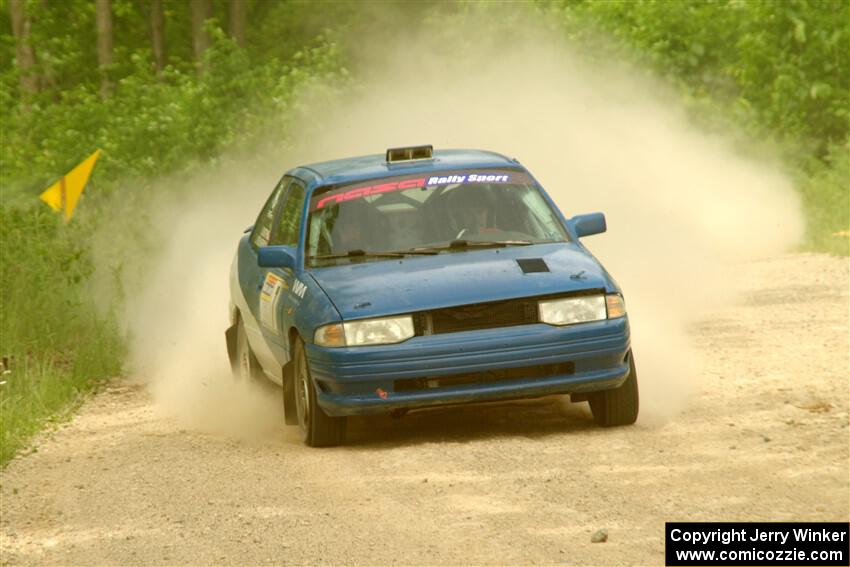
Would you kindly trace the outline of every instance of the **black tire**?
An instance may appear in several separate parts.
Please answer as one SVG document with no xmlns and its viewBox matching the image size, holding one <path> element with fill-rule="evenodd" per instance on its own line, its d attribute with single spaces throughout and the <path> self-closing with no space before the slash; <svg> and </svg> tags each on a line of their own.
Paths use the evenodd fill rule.
<svg viewBox="0 0 850 567">
<path fill-rule="evenodd" d="M 294 362 L 286 365 L 283 370 L 283 386 L 282 391 L 284 410 L 285 425 L 298 425 L 299 423 L 295 398 L 294 375 Z"/>
<path fill-rule="evenodd" d="M 296 409 L 298 418 L 298 423 L 304 442 L 310 447 L 327 447 L 339 445 L 344 441 L 346 428 L 346 417 L 329 417 L 317 403 L 315 385 L 310 373 L 303 342 L 300 338 L 296 338 L 293 347 L 293 377 Z"/>
<path fill-rule="evenodd" d="M 634 357 L 631 352 L 629 356 L 630 372 L 625 382 L 619 388 L 591 393 L 588 398 L 594 419 L 599 426 L 606 427 L 635 424 L 639 410 L 639 395 L 636 368 L 635 367 Z"/>
<path fill-rule="evenodd" d="M 262 376 L 262 371 L 259 363 L 250 347 L 242 319 L 240 316 L 237 323 L 236 344 L 236 363 L 233 369 L 235 378 L 239 380 L 247 381 L 257 379 Z"/>
</svg>

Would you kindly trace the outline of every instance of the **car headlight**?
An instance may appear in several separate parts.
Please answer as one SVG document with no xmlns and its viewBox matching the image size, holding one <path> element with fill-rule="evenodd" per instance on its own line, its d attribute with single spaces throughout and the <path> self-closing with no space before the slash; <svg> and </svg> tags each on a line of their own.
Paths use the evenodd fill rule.
<svg viewBox="0 0 850 567">
<path fill-rule="evenodd" d="M 379 318 L 330 324 L 320 327 L 315 331 L 314 338 L 315 343 L 321 346 L 332 347 L 377 345 L 398 343 L 415 336 L 412 316 L 406 316 Z"/>
<path fill-rule="evenodd" d="M 610 318 L 621 317 L 625 315 L 625 307 L 622 297 L 618 294 L 610 294 L 606 295 L 594 295 L 574 297 L 538 302 L 540 321 L 552 325 L 564 326 L 579 323 L 603 320 Z"/>
</svg>

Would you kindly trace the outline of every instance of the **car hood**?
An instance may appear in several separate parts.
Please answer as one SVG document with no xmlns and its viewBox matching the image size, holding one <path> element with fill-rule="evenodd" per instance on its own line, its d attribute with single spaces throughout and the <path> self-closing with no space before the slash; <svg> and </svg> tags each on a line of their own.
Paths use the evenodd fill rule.
<svg viewBox="0 0 850 567">
<path fill-rule="evenodd" d="M 460 305 L 589 289 L 617 290 L 616 285 L 598 262 L 581 247 L 570 242 L 446 253 L 433 256 L 411 256 L 399 260 L 371 261 L 314 269 L 310 273 L 335 305 L 344 320 L 398 314 Z M 542 259 L 549 271 L 526 273 L 520 266 L 519 259 Z"/>
</svg>

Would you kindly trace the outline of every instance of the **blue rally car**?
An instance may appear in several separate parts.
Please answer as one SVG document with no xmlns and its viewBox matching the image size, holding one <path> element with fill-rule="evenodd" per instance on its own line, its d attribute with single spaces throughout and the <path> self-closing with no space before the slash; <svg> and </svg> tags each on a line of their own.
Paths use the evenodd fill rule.
<svg viewBox="0 0 850 567">
<path fill-rule="evenodd" d="M 458 150 L 435 151 L 429 146 L 390 149 L 384 154 L 317 163 L 292 169 L 280 180 L 253 225 L 240 240 L 230 272 L 231 326 L 226 332 L 227 349 L 235 375 L 243 378 L 266 377 L 282 386 L 286 424 L 298 425 L 308 446 L 332 446 L 344 441 L 346 416 L 387 412 L 398 416 L 411 409 L 440 405 L 570 394 L 572 401 L 589 401 L 595 421 L 604 426 L 632 424 L 638 415 L 638 387 L 623 296 L 617 284 L 578 238 L 607 230 L 602 212 L 565 218 L 531 174 L 516 160 L 486 151 Z"/>
</svg>

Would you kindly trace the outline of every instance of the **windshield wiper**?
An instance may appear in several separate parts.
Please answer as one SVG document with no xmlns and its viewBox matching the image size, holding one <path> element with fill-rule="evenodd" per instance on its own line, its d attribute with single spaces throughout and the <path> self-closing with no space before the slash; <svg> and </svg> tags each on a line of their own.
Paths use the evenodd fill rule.
<svg viewBox="0 0 850 567">
<path fill-rule="evenodd" d="M 438 254 L 438 251 L 427 248 L 415 248 L 417 249 L 400 250 L 389 252 L 387 252 L 393 254 L 408 255 L 434 255 Z"/>
<path fill-rule="evenodd" d="M 409 255 L 433 255 L 438 253 L 437 251 L 423 250 L 407 250 L 370 252 L 360 249 L 355 249 L 343 254 L 333 254 L 312 256 L 311 259 L 320 259 L 361 258 L 397 258 Z"/>
<path fill-rule="evenodd" d="M 312 259 L 330 259 L 353 258 L 384 257 L 403 257 L 405 253 L 397 252 L 370 252 L 360 249 L 353 249 L 345 253 L 337 254 L 317 255 L 309 257 Z"/>
<path fill-rule="evenodd" d="M 345 253 L 310 256 L 311 260 L 367 258 L 398 258 L 410 255 L 436 255 L 441 251 L 468 248 L 496 248 L 512 246 L 526 246 L 538 243 L 523 240 L 482 241 L 454 240 L 445 245 L 424 247 L 420 247 L 404 250 L 370 252 L 360 249 L 353 249 Z"/>
<path fill-rule="evenodd" d="M 431 252 L 448 250 L 471 248 L 497 248 L 513 246 L 526 246 L 538 243 L 524 240 L 479 241 L 472 241 L 460 239 L 461 240 L 453 240 L 449 243 L 445 245 L 416 248 L 415 251 L 420 252 Z"/>
<path fill-rule="evenodd" d="M 454 240 L 449 243 L 449 248 L 487 247 L 525 246 L 534 244 L 533 242 L 524 240 L 510 240 L 488 241 L 471 241 L 463 239 Z"/>
</svg>

